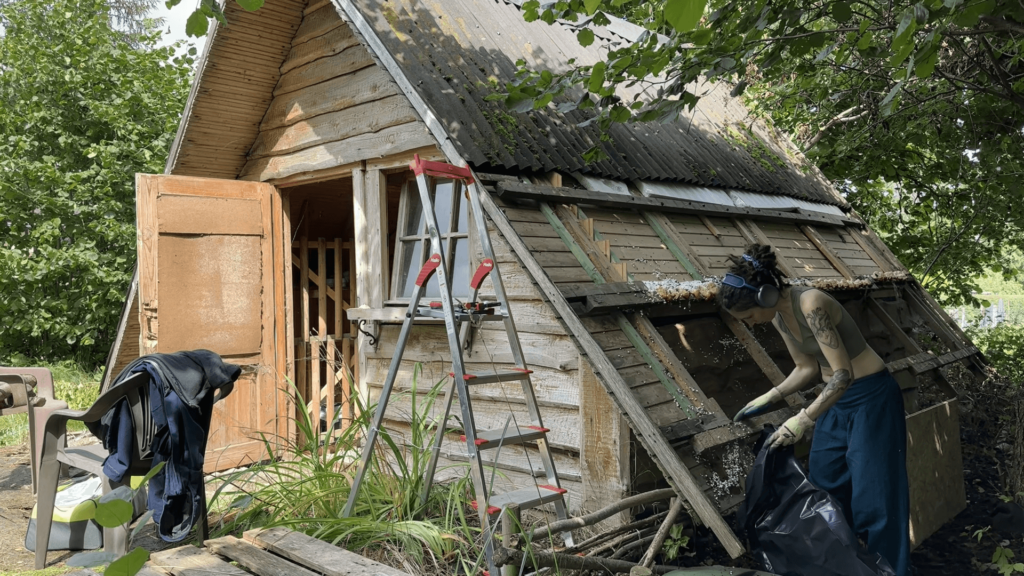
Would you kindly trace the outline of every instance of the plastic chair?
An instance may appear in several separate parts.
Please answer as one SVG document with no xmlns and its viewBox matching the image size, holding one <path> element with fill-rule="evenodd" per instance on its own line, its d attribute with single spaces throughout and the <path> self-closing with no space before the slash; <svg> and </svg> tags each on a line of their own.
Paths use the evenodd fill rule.
<svg viewBox="0 0 1024 576">
<path fill-rule="evenodd" d="M 42 452 L 40 461 L 35 562 L 37 571 L 45 567 L 47 550 L 58 481 L 62 464 L 72 466 L 94 474 L 101 478 L 104 494 L 126 483 L 131 476 L 143 476 L 151 469 L 153 460 L 150 448 L 156 429 L 151 416 L 148 385 L 151 378 L 147 372 L 135 374 L 101 394 L 94 404 L 86 411 L 58 410 L 50 414 L 45 423 Z M 114 483 L 103 474 L 102 466 L 109 452 L 99 444 L 67 449 L 65 441 L 67 422 L 72 420 L 88 423 L 97 422 L 122 399 L 127 399 L 131 410 L 135 433 L 130 465 L 122 483 Z M 104 528 L 104 550 L 120 556 L 128 552 L 127 525 L 114 528 Z M 197 541 L 201 546 L 208 537 L 208 522 L 204 496 L 198 527 Z"/>
<path fill-rule="evenodd" d="M 19 384 L 30 384 L 25 377 L 35 378 L 35 398 L 43 402 L 10 409 L 0 409 L 0 416 L 19 413 L 27 413 L 29 421 L 30 457 L 32 488 L 33 494 L 37 493 L 38 487 L 38 467 L 42 450 L 43 428 L 48 417 L 54 411 L 69 408 L 66 402 L 55 399 L 53 379 L 50 369 L 34 367 L 0 367 L 0 382 Z"/>
</svg>

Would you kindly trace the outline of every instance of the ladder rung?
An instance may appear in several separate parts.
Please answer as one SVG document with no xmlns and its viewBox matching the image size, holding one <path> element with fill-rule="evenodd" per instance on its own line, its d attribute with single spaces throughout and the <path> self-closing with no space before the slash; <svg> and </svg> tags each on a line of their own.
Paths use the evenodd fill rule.
<svg viewBox="0 0 1024 576">
<path fill-rule="evenodd" d="M 477 432 L 476 444 L 478 448 L 483 450 L 519 444 L 544 438 L 545 434 L 551 429 L 536 426 L 528 425 L 518 429 L 513 425 L 507 429 L 485 430 Z M 462 441 L 466 442 L 466 435 L 461 435 Z"/>
<path fill-rule="evenodd" d="M 532 370 L 521 368 L 512 368 L 510 372 L 500 372 L 476 374 L 464 374 L 464 380 L 468 383 L 474 385 L 502 382 L 510 382 L 526 380 L 532 372 Z M 449 372 L 449 376 L 454 378 L 454 373 Z"/>
<path fill-rule="evenodd" d="M 499 313 L 495 314 L 478 313 L 461 311 L 454 311 L 454 319 L 461 322 L 470 320 L 479 321 L 503 321 L 505 316 Z M 445 314 L 442 309 L 435 309 L 423 307 L 419 307 L 417 311 L 417 317 L 422 318 L 436 318 L 445 319 Z"/>
<path fill-rule="evenodd" d="M 487 512 L 492 516 L 500 512 L 503 507 L 513 503 L 518 505 L 521 510 L 535 508 L 543 504 L 560 500 L 567 490 L 547 485 L 539 485 L 539 486 L 521 489 L 506 493 L 493 496 L 490 501 Z M 476 501 L 472 501 L 471 506 L 476 510 L 478 505 Z"/>
</svg>

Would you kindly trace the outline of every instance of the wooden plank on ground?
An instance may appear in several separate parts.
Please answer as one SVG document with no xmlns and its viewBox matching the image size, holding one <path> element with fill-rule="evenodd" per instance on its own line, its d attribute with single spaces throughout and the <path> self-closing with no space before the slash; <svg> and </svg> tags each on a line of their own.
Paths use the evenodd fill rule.
<svg viewBox="0 0 1024 576">
<path fill-rule="evenodd" d="M 205 546 L 213 552 L 236 562 L 260 576 L 315 576 L 315 573 L 294 564 L 282 558 L 235 537 L 228 536 L 204 542 Z"/>
<path fill-rule="evenodd" d="M 265 530 L 251 530 L 244 533 L 244 540 L 264 549 L 289 559 L 296 563 L 328 576 L 408 576 L 407 574 L 344 549 L 285 528 L 278 527 Z"/>
<path fill-rule="evenodd" d="M 161 572 L 175 576 L 208 576 L 212 574 L 231 576 L 251 576 L 247 572 L 220 559 L 201 549 L 191 546 L 181 547 L 155 553 L 151 555 L 149 565 Z"/>
<path fill-rule="evenodd" d="M 778 426 L 799 412 L 797 407 L 790 406 L 785 408 L 738 422 L 696 434 L 693 438 L 692 445 L 695 453 L 699 454 L 706 450 L 760 433 L 765 424 L 771 424 Z"/>
</svg>

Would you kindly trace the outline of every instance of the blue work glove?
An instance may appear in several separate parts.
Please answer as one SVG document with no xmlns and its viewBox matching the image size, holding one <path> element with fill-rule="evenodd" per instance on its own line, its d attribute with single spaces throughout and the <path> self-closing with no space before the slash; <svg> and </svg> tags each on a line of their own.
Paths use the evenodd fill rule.
<svg viewBox="0 0 1024 576">
<path fill-rule="evenodd" d="M 808 433 L 814 427 L 814 421 L 807 415 L 806 410 L 802 409 L 797 415 L 789 419 L 768 438 L 767 442 L 770 446 L 769 450 L 774 450 L 784 446 L 788 446 L 796 443 Z"/>
<path fill-rule="evenodd" d="M 782 394 L 774 386 L 770 391 L 756 398 L 750 402 L 734 416 L 734 423 L 742 420 L 767 411 L 772 404 L 782 399 Z"/>
</svg>

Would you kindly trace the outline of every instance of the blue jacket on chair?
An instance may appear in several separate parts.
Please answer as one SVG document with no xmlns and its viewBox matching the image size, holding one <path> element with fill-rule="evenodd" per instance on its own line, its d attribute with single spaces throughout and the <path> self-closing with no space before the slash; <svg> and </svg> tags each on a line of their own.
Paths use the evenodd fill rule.
<svg viewBox="0 0 1024 576">
<path fill-rule="evenodd" d="M 150 375 L 149 396 L 150 414 L 156 430 L 150 447 L 154 466 L 165 461 L 165 467 L 150 480 L 148 508 L 154 511 L 153 517 L 162 540 L 176 542 L 185 539 L 200 516 L 205 511 L 203 471 L 207 438 L 210 427 L 215 391 L 222 388 L 227 392 L 240 375 L 241 367 L 224 363 L 220 356 L 205 349 L 168 354 L 155 354 L 142 357 L 129 364 L 118 376 L 113 386 L 135 373 L 144 371 Z M 121 482 L 128 468 L 134 433 L 134 425 L 128 403 L 123 401 L 108 412 L 93 432 L 102 439 L 110 455 L 104 463 L 104 472 L 112 481 Z"/>
</svg>

